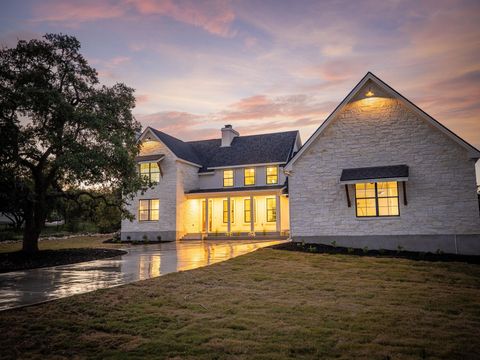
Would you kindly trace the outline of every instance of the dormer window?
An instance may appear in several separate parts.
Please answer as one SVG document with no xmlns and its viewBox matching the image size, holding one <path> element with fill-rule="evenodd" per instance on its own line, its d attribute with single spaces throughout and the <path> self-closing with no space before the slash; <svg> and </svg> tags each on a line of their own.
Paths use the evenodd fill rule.
<svg viewBox="0 0 480 360">
<path fill-rule="evenodd" d="M 278 166 L 267 166 L 266 171 L 266 183 L 269 184 L 278 184 Z"/>
<path fill-rule="evenodd" d="M 255 185 L 255 168 L 247 168 L 245 169 L 244 170 L 244 185 L 247 186 L 251 185 Z"/>
<path fill-rule="evenodd" d="M 223 175 L 223 186 L 226 187 L 233 187 L 234 185 L 234 171 L 232 170 L 224 170 Z"/>
<path fill-rule="evenodd" d="M 141 176 L 148 180 L 150 182 L 159 182 L 160 178 L 160 171 L 158 163 L 154 162 L 150 162 L 148 163 L 140 163 L 140 172 Z"/>
</svg>

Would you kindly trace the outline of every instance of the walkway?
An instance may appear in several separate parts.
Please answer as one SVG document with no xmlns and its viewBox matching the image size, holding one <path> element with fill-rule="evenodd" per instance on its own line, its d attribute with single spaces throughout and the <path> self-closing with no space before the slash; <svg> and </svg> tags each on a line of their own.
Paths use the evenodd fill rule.
<svg viewBox="0 0 480 360">
<path fill-rule="evenodd" d="M 283 241 L 269 241 L 237 240 L 235 241 L 188 241 L 174 242 L 155 245 L 139 245 L 126 247 L 128 254 L 113 258 L 47 268 L 29 270 L 0 274 L 0 310 L 23 306 L 60 298 L 104 288 L 112 287 L 159 276 L 173 272 L 189 270 L 227 260 L 253 251 L 260 248 L 276 244 Z"/>
</svg>

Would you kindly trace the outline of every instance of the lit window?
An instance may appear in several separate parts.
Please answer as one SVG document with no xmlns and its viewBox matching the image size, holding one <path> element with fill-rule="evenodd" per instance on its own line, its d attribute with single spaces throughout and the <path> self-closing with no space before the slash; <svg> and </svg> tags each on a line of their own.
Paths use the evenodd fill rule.
<svg viewBox="0 0 480 360">
<path fill-rule="evenodd" d="M 223 175 L 223 186 L 226 187 L 233 187 L 234 183 L 234 171 L 232 170 L 224 170 Z"/>
<path fill-rule="evenodd" d="M 159 200 L 157 199 L 150 199 L 146 200 L 140 200 L 139 203 L 139 221 L 152 221 L 159 220 Z"/>
<path fill-rule="evenodd" d="M 266 201 L 267 218 L 267 222 L 276 222 L 276 198 L 267 198 Z"/>
<path fill-rule="evenodd" d="M 399 216 L 399 207 L 398 182 L 379 182 L 377 183 L 363 183 L 355 184 L 356 196 L 356 217 L 378 217 Z"/>
<path fill-rule="evenodd" d="M 223 223 L 228 223 L 228 200 L 223 200 Z M 235 217 L 235 213 L 234 211 L 235 207 L 235 203 L 233 199 L 231 201 L 230 208 L 231 214 L 230 219 L 231 223 L 234 223 Z"/>
<path fill-rule="evenodd" d="M 266 183 L 269 184 L 277 184 L 278 182 L 278 166 L 268 166 L 266 169 Z"/>
<path fill-rule="evenodd" d="M 244 199 L 244 222 L 246 223 L 250 223 L 251 221 L 251 203 L 250 199 Z M 256 222 L 256 210 L 254 210 L 254 222 Z M 256 203 L 255 198 L 253 202 L 254 208 L 256 205 Z"/>
<path fill-rule="evenodd" d="M 158 164 L 158 163 L 153 162 L 151 163 L 141 163 L 140 166 L 140 172 L 141 176 L 142 176 L 150 182 L 159 182 L 160 178 L 160 170 Z"/>
<path fill-rule="evenodd" d="M 244 185 L 255 185 L 255 169 L 253 168 L 248 168 L 244 169 Z"/>
</svg>

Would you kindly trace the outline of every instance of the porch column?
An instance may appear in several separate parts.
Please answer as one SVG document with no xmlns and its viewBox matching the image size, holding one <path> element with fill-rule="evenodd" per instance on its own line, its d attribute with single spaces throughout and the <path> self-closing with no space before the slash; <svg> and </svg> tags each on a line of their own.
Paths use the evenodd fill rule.
<svg viewBox="0 0 480 360">
<path fill-rule="evenodd" d="M 227 220 L 228 218 L 227 225 L 227 233 L 230 234 L 231 232 L 231 203 L 230 196 L 227 196 L 227 209 L 228 213 Z"/>
<path fill-rule="evenodd" d="M 276 231 L 279 232 L 281 231 L 281 214 L 280 197 L 277 193 L 276 198 Z"/>
<path fill-rule="evenodd" d="M 209 199 L 210 198 L 206 197 L 205 202 L 205 231 L 208 236 L 209 228 Z"/>
<path fill-rule="evenodd" d="M 254 208 L 254 198 L 252 194 L 250 197 L 250 218 L 251 216 L 250 223 L 250 231 L 253 235 L 254 231 L 254 221 L 255 217 Z"/>
</svg>

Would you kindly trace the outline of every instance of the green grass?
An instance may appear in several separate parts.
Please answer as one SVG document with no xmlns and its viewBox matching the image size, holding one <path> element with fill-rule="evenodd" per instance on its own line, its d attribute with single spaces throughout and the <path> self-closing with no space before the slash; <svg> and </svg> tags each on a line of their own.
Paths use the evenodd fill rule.
<svg viewBox="0 0 480 360">
<path fill-rule="evenodd" d="M 396 259 L 300 253 L 268 249 L 262 250 L 205 268 L 172 274 L 128 285 L 67 298 L 37 306 L 0 313 L 0 327 L 5 335 L 0 338 L 0 357 L 43 359 L 51 357 L 59 359 L 79 358 L 110 359 L 170 358 L 175 359 L 262 359 L 303 358 L 370 359 L 470 359 L 478 356 L 480 345 L 480 266 L 461 263 L 433 263 Z"/>
<path fill-rule="evenodd" d="M 73 237 L 62 239 L 63 238 L 47 240 L 45 239 L 39 241 L 39 250 L 52 250 L 78 248 L 116 248 L 122 245 L 120 244 L 106 244 L 102 242 L 112 237 L 109 235 L 104 235 L 86 236 L 81 235 Z M 19 251 L 22 247 L 22 241 L 16 241 L 14 242 L 0 242 L 0 253 Z"/>
</svg>

